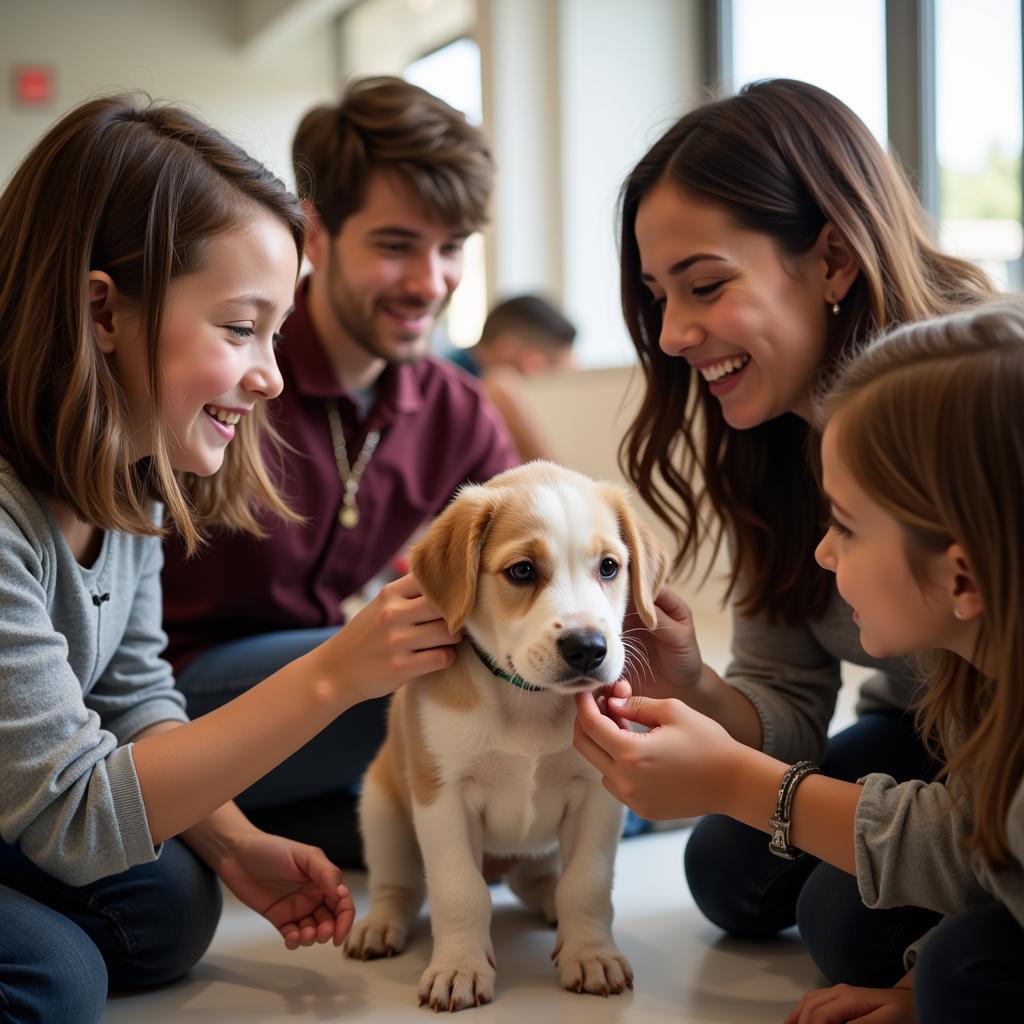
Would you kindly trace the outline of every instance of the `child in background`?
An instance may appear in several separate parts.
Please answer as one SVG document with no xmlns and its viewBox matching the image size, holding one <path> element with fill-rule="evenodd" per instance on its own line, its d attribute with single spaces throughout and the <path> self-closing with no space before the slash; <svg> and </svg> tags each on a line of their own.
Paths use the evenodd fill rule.
<svg viewBox="0 0 1024 1024">
<path fill-rule="evenodd" d="M 832 521 L 815 554 L 850 607 L 865 651 L 879 658 L 936 649 L 928 664 L 917 724 L 943 766 L 939 781 L 897 783 L 885 774 L 869 774 L 856 785 L 826 778 L 809 761 L 790 766 L 734 740 L 719 724 L 674 699 L 609 698 L 606 716 L 590 696 L 578 698 L 577 748 L 605 775 L 608 789 L 641 814 L 654 818 L 721 812 L 771 835 L 771 851 L 792 858 L 804 850 L 854 875 L 867 907 L 918 906 L 941 915 L 938 926 L 908 948 L 893 951 L 908 972 L 893 988 L 837 987 L 807 994 L 786 1024 L 858 1020 L 888 1022 L 1019 1021 L 1024 993 L 1024 764 L 1024 483 L 1024 303 L 1005 301 L 899 329 L 870 348 L 844 371 L 824 404 L 823 479 Z M 624 719 L 651 727 L 646 734 L 626 730 Z"/>
<path fill-rule="evenodd" d="M 320 850 L 257 830 L 230 801 L 348 708 L 452 662 L 451 637 L 410 578 L 395 582 L 340 633 L 229 705 L 191 723 L 161 652 L 160 538 L 164 516 L 194 551 L 204 525 L 218 523 L 257 533 L 268 515 L 291 515 L 268 479 L 259 451 L 262 404 L 282 391 L 274 350 L 293 298 L 306 221 L 298 203 L 266 169 L 207 125 L 179 109 L 112 97 L 90 101 L 65 115 L 30 151 L 0 198 L 0 739 L 4 767 L 0 796 L 0 1004 L 12 1020 L 53 1024 L 99 1020 L 109 985 L 138 988 L 172 981 L 200 959 L 212 936 L 221 909 L 216 877 L 279 930 L 288 948 L 344 938 L 355 912 L 340 872 Z"/>
<path fill-rule="evenodd" d="M 524 379 L 553 373 L 560 374 L 574 371 L 573 345 L 577 332 L 575 326 L 546 299 L 538 295 L 524 294 L 504 300 L 491 309 L 484 323 L 479 341 L 470 349 L 455 349 L 447 357 L 482 382 L 487 396 L 503 418 L 522 461 L 526 462 L 538 459 L 557 461 L 553 445 L 531 413 L 523 385 Z"/>
</svg>

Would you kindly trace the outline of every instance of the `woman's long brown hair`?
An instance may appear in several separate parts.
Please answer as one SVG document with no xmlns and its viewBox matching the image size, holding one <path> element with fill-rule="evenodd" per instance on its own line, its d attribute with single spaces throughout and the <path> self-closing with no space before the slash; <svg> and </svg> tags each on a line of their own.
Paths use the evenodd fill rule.
<svg viewBox="0 0 1024 1024">
<path fill-rule="evenodd" d="M 842 374 L 823 404 L 823 419 L 834 421 L 839 459 L 865 492 L 903 526 L 908 560 L 922 587 L 929 587 L 927 557 L 957 543 L 963 548 L 983 606 L 977 645 L 970 662 L 947 650 L 927 658 L 927 684 L 918 711 L 919 727 L 935 753 L 945 763 L 953 793 L 968 800 L 974 830 L 967 841 L 997 867 L 1010 861 L 1006 822 L 1009 805 L 1024 776 L 1024 386 L 1024 299 L 990 303 L 973 310 L 900 328 L 871 347 Z"/>
<path fill-rule="evenodd" d="M 152 535 L 160 532 L 147 506 L 152 497 L 160 498 L 190 552 L 197 545 L 203 523 L 218 523 L 259 533 L 259 509 L 292 518 L 267 473 L 260 450 L 263 415 L 248 416 L 239 424 L 220 471 L 209 479 L 174 474 L 160 430 L 152 457 L 134 461 L 125 399 L 114 374 L 95 343 L 88 302 L 87 275 L 93 269 L 107 272 L 121 293 L 140 304 L 147 355 L 150 392 L 158 409 L 161 391 L 156 357 L 167 282 L 201 267 L 207 240 L 267 211 L 289 228 L 301 259 L 305 221 L 300 205 L 276 177 L 232 142 L 186 111 L 121 95 L 88 101 L 61 118 L 28 153 L 0 198 L 0 449 L 26 484 L 70 504 L 81 519 L 99 527 Z"/>
<path fill-rule="evenodd" d="M 813 551 L 822 530 L 824 511 L 815 473 L 807 457 L 810 427 L 790 413 L 743 432 L 728 428 L 718 404 L 685 362 L 660 350 L 661 314 L 644 287 L 634 226 L 639 205 L 655 185 L 670 181 L 688 197 L 720 207 L 737 226 L 771 236 L 784 259 L 808 253 L 826 222 L 831 222 L 851 248 L 860 272 L 831 325 L 821 379 L 826 380 L 835 361 L 863 346 L 878 329 L 948 311 L 991 293 L 987 279 L 974 265 L 939 252 L 926 240 L 920 207 L 902 176 L 855 114 L 829 93 L 800 81 L 772 80 L 748 85 L 738 95 L 703 105 L 684 116 L 655 143 L 626 179 L 620 197 L 621 294 L 624 315 L 643 373 L 645 393 L 618 455 L 624 472 L 653 511 L 671 528 L 678 544 L 675 566 L 693 565 L 705 536 L 711 539 L 715 553 L 728 536 L 733 556 L 728 594 L 737 590 L 739 611 L 747 615 L 763 612 L 791 624 L 822 614 L 832 594 L 832 580 L 814 564 Z"/>
</svg>

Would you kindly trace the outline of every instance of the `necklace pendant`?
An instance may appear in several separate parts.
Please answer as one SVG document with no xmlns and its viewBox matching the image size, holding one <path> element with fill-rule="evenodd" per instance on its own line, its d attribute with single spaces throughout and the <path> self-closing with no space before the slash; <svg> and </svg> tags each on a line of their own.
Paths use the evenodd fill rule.
<svg viewBox="0 0 1024 1024">
<path fill-rule="evenodd" d="M 340 509 L 338 517 L 340 525 L 347 529 L 351 529 L 357 526 L 359 522 L 359 514 L 358 509 L 354 506 L 345 505 Z"/>
</svg>

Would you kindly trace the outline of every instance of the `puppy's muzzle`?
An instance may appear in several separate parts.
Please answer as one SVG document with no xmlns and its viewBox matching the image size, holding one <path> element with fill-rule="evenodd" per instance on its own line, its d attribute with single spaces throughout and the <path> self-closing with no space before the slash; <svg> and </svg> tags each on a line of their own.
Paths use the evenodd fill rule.
<svg viewBox="0 0 1024 1024">
<path fill-rule="evenodd" d="M 576 673 L 585 676 L 590 674 L 601 665 L 607 654 L 607 645 L 604 633 L 594 630 L 568 632 L 557 640 L 557 647 L 565 663 Z"/>
</svg>

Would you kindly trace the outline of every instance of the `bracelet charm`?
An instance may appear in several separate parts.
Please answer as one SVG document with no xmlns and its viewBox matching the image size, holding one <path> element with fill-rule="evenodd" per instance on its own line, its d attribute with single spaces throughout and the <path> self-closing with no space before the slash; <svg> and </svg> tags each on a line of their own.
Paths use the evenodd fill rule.
<svg viewBox="0 0 1024 1024">
<path fill-rule="evenodd" d="M 794 860 L 802 856 L 804 852 L 790 844 L 789 837 L 792 800 L 798 786 L 808 775 L 819 773 L 820 769 L 812 761 L 799 761 L 787 769 L 780 783 L 775 813 L 768 823 L 771 834 L 769 845 L 771 853 L 783 859 Z"/>
</svg>

